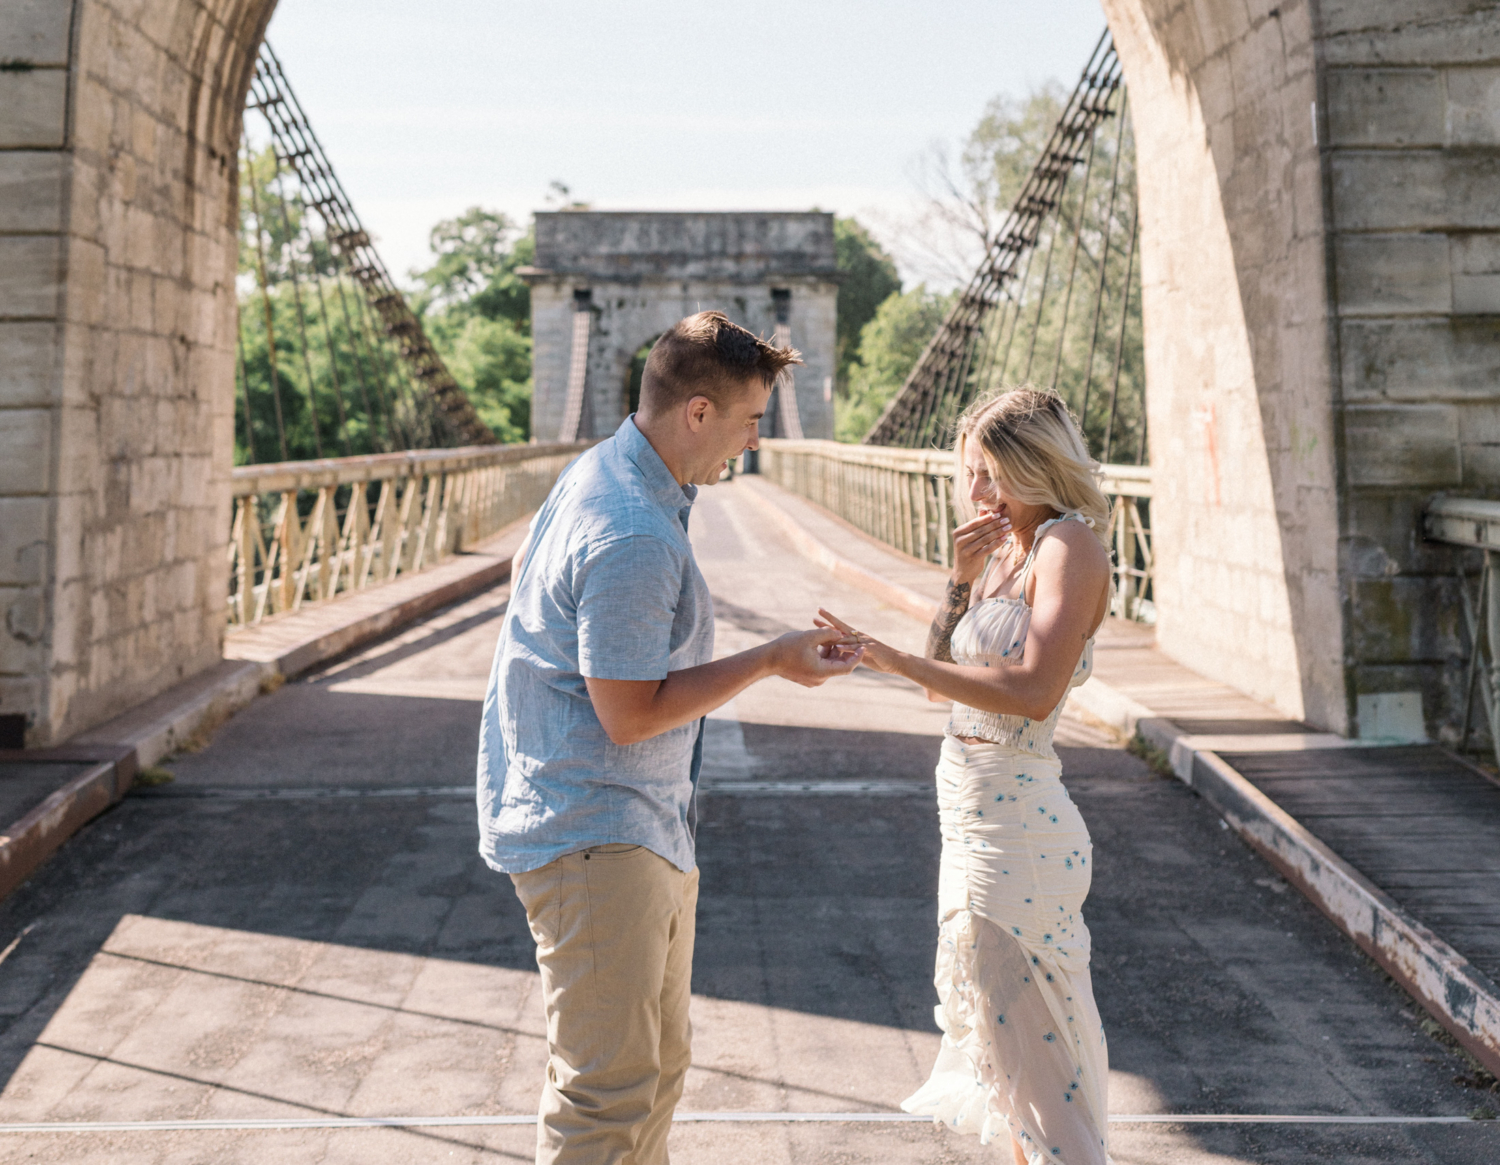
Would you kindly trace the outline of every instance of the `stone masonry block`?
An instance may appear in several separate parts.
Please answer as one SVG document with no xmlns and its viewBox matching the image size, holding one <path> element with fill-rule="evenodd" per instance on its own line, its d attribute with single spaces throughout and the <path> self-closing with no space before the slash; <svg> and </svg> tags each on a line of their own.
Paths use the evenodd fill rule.
<svg viewBox="0 0 1500 1165">
<path fill-rule="evenodd" d="M 63 228 L 63 206 L 67 157 L 60 152 L 26 151 L 0 151 L 0 233 L 27 233 L 60 232 Z"/>
<path fill-rule="evenodd" d="M 0 20 L 0 60 L 63 67 L 67 65 L 73 3 L 68 0 L 6 0 L 3 16 Z"/>
<path fill-rule="evenodd" d="M 1319 17 L 1325 33 L 1379 32 L 1397 30 L 1411 21 L 1413 9 L 1411 0 L 1326 0 L 1320 5 Z M 1423 16 L 1429 20 L 1460 17 L 1489 7 L 1485 0 L 1424 0 L 1421 10 Z"/>
<path fill-rule="evenodd" d="M 47 553 L 49 499 L 42 497 L 0 497 L 0 584 L 28 586 L 37 585 L 42 581 Z"/>
<path fill-rule="evenodd" d="M 67 72 L 63 69 L 33 69 L 24 71 L 0 71 L 0 148 L 59 148 L 65 143 Z"/>
<path fill-rule="evenodd" d="M 1495 153 L 1423 152 L 1349 150 L 1335 152 L 1332 161 L 1335 229 L 1349 231 L 1446 230 L 1453 229 L 1500 230 L 1500 156 Z"/>
<path fill-rule="evenodd" d="M 1344 415 L 1347 471 L 1351 485 L 1420 488 L 1451 486 L 1461 483 L 1462 471 L 1457 407 L 1448 404 L 1347 406 Z"/>
<path fill-rule="evenodd" d="M 22 237 L 0 237 L 0 317 L 51 317 L 57 312 L 61 275 L 61 240 L 56 237 Z"/>
<path fill-rule="evenodd" d="M 38 671 L 44 665 L 45 657 L 41 641 L 42 602 L 39 589 L 0 587 L 0 674 L 17 675 Z"/>
<path fill-rule="evenodd" d="M 1500 233 L 1453 236 L 1451 243 L 1451 255 L 1453 311 L 1460 314 L 1500 314 Z"/>
<path fill-rule="evenodd" d="M 0 495 L 39 495 L 51 492 L 50 465 L 52 411 L 48 409 L 0 409 Z"/>
<path fill-rule="evenodd" d="M 1447 144 L 1454 146 L 1467 147 L 1500 145 L 1500 66 L 1450 69 L 1447 74 Z"/>
<path fill-rule="evenodd" d="M 53 402 L 57 392 L 61 359 L 61 326 L 51 321 L 0 321 L 0 407 L 44 406 Z"/>
<path fill-rule="evenodd" d="M 1443 76 L 1434 69 L 1331 69 L 1327 73 L 1328 131 L 1333 146 L 1415 146 L 1443 144 L 1445 134 L 1445 104 Z"/>
<path fill-rule="evenodd" d="M 1438 320 L 1340 321 L 1342 378 L 1345 400 L 1360 403 L 1382 400 L 1412 402 L 1465 399 L 1492 402 L 1500 397 L 1500 322 L 1492 318 L 1455 316 Z"/>
<path fill-rule="evenodd" d="M 1350 580 L 1351 607 L 1350 644 L 1359 659 L 1371 663 L 1390 664 L 1456 657 L 1460 641 L 1459 615 L 1460 607 L 1455 580 L 1450 577 L 1397 577 L 1386 579 Z"/>
<path fill-rule="evenodd" d="M 1324 59 L 1328 65 L 1445 65 L 1468 62 L 1483 63 L 1500 59 L 1500 10 L 1489 0 L 1423 0 L 1417 9 L 1411 0 L 1334 0 L 1319 7 Z"/>
<path fill-rule="evenodd" d="M 1447 236 L 1434 234 L 1347 235 L 1336 238 L 1335 249 L 1338 290 L 1338 308 L 1340 315 L 1445 314 L 1452 310 L 1453 289 Z"/>
</svg>

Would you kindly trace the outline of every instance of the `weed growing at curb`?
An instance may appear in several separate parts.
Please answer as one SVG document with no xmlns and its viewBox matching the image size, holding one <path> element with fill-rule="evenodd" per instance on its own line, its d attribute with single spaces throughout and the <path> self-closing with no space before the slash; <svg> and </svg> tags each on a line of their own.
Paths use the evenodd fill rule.
<svg viewBox="0 0 1500 1165">
<path fill-rule="evenodd" d="M 156 787 L 170 783 L 175 780 L 175 774 L 160 766 L 148 766 L 139 770 L 135 778 L 134 784 L 139 787 Z"/>
<path fill-rule="evenodd" d="M 1126 743 L 1126 750 L 1146 763 L 1149 768 L 1159 776 L 1170 779 L 1175 779 L 1175 773 L 1171 766 L 1167 753 L 1146 741 L 1144 737 L 1138 733 Z"/>
</svg>

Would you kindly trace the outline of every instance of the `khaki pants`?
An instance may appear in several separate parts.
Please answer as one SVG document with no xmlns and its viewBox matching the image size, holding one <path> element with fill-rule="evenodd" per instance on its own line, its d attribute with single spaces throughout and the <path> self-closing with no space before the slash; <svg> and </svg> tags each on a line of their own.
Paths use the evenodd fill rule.
<svg viewBox="0 0 1500 1165">
<path fill-rule="evenodd" d="M 699 875 L 696 869 L 686 874 L 643 846 L 609 844 L 564 856 L 535 871 L 511 876 L 535 939 L 545 1003 L 549 1059 L 539 1116 L 537 1165 L 666 1165 L 670 1123 L 690 1061 L 689 998 Z"/>
</svg>

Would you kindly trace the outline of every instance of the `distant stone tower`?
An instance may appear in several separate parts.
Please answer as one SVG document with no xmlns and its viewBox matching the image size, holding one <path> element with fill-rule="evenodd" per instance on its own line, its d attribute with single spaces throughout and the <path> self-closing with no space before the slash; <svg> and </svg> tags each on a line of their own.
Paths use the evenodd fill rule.
<svg viewBox="0 0 1500 1165">
<path fill-rule="evenodd" d="M 637 353 L 680 318 L 701 310 L 717 309 L 768 340 L 783 330 L 806 363 L 794 369 L 792 397 L 783 401 L 784 380 L 762 426 L 763 435 L 833 436 L 832 378 L 834 374 L 837 278 L 832 214 L 820 212 L 624 212 L 562 211 L 536 214 L 536 265 L 520 272 L 532 288 L 534 394 L 531 430 L 538 441 L 609 435 L 629 412 L 632 370 Z"/>
</svg>

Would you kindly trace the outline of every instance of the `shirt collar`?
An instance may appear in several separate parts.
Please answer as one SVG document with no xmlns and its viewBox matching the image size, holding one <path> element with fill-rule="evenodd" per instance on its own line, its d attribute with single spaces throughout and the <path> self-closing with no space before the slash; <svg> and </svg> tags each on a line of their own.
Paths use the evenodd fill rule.
<svg viewBox="0 0 1500 1165">
<path fill-rule="evenodd" d="M 637 427 L 632 413 L 620 425 L 615 435 L 623 453 L 637 466 L 653 496 L 665 507 L 673 511 L 678 511 L 690 506 L 697 497 L 698 487 L 691 483 L 683 485 L 677 481 L 654 448 Z"/>
</svg>

